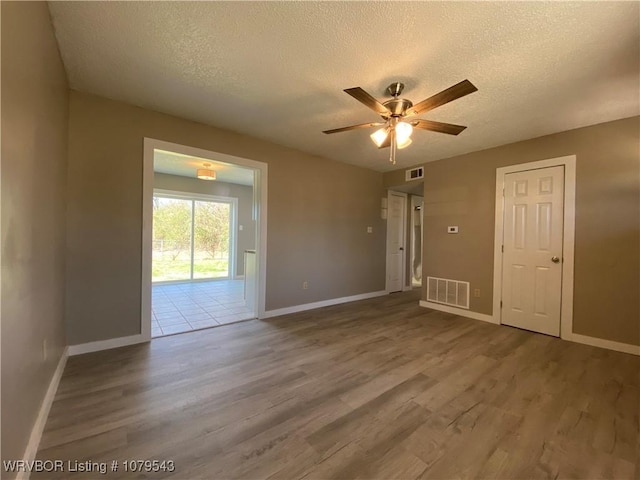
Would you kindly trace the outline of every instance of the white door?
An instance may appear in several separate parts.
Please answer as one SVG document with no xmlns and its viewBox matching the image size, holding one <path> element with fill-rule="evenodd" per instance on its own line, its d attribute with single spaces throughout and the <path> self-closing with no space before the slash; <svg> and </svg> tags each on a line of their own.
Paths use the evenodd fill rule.
<svg viewBox="0 0 640 480">
<path fill-rule="evenodd" d="M 395 292 L 403 290 L 405 265 L 405 238 L 406 204 L 407 199 L 406 194 L 402 194 L 395 192 L 389 192 L 388 199 L 387 232 L 387 277 L 386 288 L 388 292 Z"/>
<path fill-rule="evenodd" d="M 501 323 L 550 335 L 559 336 L 560 328 L 563 228 L 564 166 L 546 168 L 505 174 L 504 204 L 502 304 Z"/>
</svg>

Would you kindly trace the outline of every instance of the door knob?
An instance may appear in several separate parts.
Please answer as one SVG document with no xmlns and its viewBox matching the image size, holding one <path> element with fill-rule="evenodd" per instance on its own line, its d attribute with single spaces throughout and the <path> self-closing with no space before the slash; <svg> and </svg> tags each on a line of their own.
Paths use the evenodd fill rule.
<svg viewBox="0 0 640 480">
<path fill-rule="evenodd" d="M 404 248 L 402 247 L 399 248 L 400 251 L 404 251 Z"/>
<path fill-rule="evenodd" d="M 559 257 L 555 256 L 554 255 L 551 259 L 552 262 L 557 264 L 557 263 L 561 262 L 560 261 Z"/>
</svg>

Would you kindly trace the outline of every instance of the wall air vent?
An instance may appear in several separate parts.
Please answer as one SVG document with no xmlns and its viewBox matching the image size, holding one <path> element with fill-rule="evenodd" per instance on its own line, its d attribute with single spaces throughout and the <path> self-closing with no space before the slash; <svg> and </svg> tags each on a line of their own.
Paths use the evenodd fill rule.
<svg viewBox="0 0 640 480">
<path fill-rule="evenodd" d="M 427 277 L 427 300 L 431 302 L 443 304 L 465 309 L 469 309 L 469 282 L 465 282 L 434 277 Z"/>
<path fill-rule="evenodd" d="M 424 178 L 424 167 L 417 167 L 415 168 L 406 170 L 405 175 L 405 181 L 409 181 L 416 180 Z"/>
</svg>

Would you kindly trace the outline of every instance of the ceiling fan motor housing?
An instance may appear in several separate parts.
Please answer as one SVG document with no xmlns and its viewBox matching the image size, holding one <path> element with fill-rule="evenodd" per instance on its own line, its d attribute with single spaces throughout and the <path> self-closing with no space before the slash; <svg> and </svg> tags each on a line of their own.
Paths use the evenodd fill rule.
<svg viewBox="0 0 640 480">
<path fill-rule="evenodd" d="M 382 117 L 386 119 L 390 117 L 400 117 L 404 116 L 407 109 L 413 106 L 412 102 L 406 99 L 402 99 L 398 98 L 401 94 L 405 86 L 402 82 L 394 82 L 387 87 L 387 93 L 394 98 L 382 104 L 389 110 L 390 114 L 383 114 Z"/>
<path fill-rule="evenodd" d="M 413 103 L 406 99 L 394 98 L 383 103 L 384 106 L 390 111 L 390 115 L 383 115 L 383 118 L 387 118 L 390 116 L 404 116 L 406 111 L 413 106 Z"/>
</svg>

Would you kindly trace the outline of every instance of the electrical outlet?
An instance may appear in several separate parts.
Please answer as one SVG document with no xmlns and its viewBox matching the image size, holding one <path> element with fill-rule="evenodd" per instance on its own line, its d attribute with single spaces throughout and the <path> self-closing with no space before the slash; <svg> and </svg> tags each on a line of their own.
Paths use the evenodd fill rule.
<svg viewBox="0 0 640 480">
<path fill-rule="evenodd" d="M 46 337 L 43 341 L 42 349 L 43 361 L 46 361 L 47 359 L 48 351 L 47 344 L 47 340 Z"/>
<path fill-rule="evenodd" d="M 308 281 L 304 281 L 302 285 L 302 288 L 305 290 L 307 290 L 309 287 Z"/>
<path fill-rule="evenodd" d="M 367 233 L 372 233 L 373 231 L 372 227 L 370 226 L 368 226 L 367 229 Z"/>
<path fill-rule="evenodd" d="M 480 298 L 479 297 L 481 296 L 481 292 L 480 289 L 474 289 L 474 297 Z"/>
</svg>

